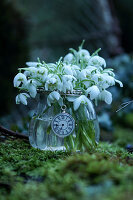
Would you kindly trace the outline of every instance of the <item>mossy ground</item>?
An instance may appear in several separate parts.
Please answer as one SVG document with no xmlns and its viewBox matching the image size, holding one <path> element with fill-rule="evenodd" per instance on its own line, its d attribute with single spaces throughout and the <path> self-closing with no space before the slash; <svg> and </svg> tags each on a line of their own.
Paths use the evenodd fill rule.
<svg viewBox="0 0 133 200">
<path fill-rule="evenodd" d="M 85 199 L 102 200 L 119 200 L 132 199 L 133 195 L 133 155 L 129 153 L 123 148 L 118 145 L 121 144 L 119 136 L 123 134 L 119 128 L 116 135 L 117 139 L 113 145 L 106 142 L 100 143 L 98 147 L 90 152 L 82 153 L 60 152 L 46 152 L 32 148 L 28 143 L 19 139 L 9 138 L 0 142 L 0 200 L 41 200 L 45 199 L 52 200 L 56 199 L 71 200 Z"/>
</svg>

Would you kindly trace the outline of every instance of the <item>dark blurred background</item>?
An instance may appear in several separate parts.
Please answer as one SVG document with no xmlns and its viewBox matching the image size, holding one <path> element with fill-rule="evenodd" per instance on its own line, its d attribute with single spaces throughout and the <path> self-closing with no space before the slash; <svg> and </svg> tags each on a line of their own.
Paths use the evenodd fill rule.
<svg viewBox="0 0 133 200">
<path fill-rule="evenodd" d="M 20 131 L 23 131 L 27 129 L 27 122 L 31 115 L 30 110 L 30 106 L 15 105 L 15 95 L 17 94 L 17 90 L 13 86 L 13 79 L 17 72 L 17 68 L 25 66 L 25 61 L 36 61 L 37 57 L 47 62 L 54 62 L 61 56 L 65 55 L 70 47 L 77 48 L 81 43 L 84 38 L 86 40 L 84 47 L 88 49 L 91 53 L 97 49 L 102 48 L 100 55 L 107 59 L 109 67 L 115 68 L 117 78 L 124 82 L 124 89 L 112 88 L 112 92 L 114 97 L 114 103 L 110 106 L 102 105 L 98 108 L 99 118 L 102 127 L 110 131 L 113 129 L 112 123 L 115 124 L 123 124 L 128 127 L 133 128 L 133 116 L 132 114 L 133 106 L 131 105 L 126 109 L 116 115 L 116 110 L 121 103 L 132 99 L 133 83 L 133 64 L 132 60 L 133 44 L 133 11 L 132 13 L 133 4 L 133 0 L 94 0 L 73 0 L 69 1 L 55 0 L 5 0 L 0 0 L 0 70 L 0 86 L 1 90 L 0 107 L 0 122 L 5 125 L 15 130 L 19 127 Z M 23 118 L 21 125 L 16 125 L 19 120 L 21 121 Z"/>
</svg>

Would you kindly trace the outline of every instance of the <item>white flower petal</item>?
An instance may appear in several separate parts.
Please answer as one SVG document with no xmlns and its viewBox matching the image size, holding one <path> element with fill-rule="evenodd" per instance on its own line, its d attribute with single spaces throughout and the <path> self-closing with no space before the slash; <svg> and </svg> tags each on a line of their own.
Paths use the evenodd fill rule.
<svg viewBox="0 0 133 200">
<path fill-rule="evenodd" d="M 16 104 L 20 104 L 19 94 L 18 96 L 17 94 L 16 99 Z"/>
<path fill-rule="evenodd" d="M 58 101 L 59 104 L 62 104 L 63 102 L 63 100 L 60 95 L 57 91 L 54 91 L 50 93 L 47 98 L 47 102 L 50 107 L 52 102 L 53 103 L 56 101 Z"/>
<path fill-rule="evenodd" d="M 99 95 L 99 97 L 97 97 L 101 100 L 105 101 L 107 104 L 111 104 L 112 102 L 112 94 L 108 91 L 107 90 L 103 90 Z"/>
<path fill-rule="evenodd" d="M 120 87 L 123 87 L 123 83 L 120 81 L 116 79 L 115 78 L 115 82 L 119 83 Z"/>
<path fill-rule="evenodd" d="M 60 99 L 58 101 L 59 105 L 62 106 L 63 106 L 63 100 L 61 96 Z"/>
<path fill-rule="evenodd" d="M 28 89 L 31 97 L 34 98 L 35 98 L 35 97 L 37 93 L 36 87 L 32 84 L 31 83 Z"/>
<path fill-rule="evenodd" d="M 25 105 L 27 105 L 27 99 L 25 95 L 21 93 L 19 96 L 20 102 L 24 104 Z"/>
<path fill-rule="evenodd" d="M 19 86 L 21 83 L 21 81 L 15 80 L 14 81 L 14 87 L 19 87 Z"/>
<path fill-rule="evenodd" d="M 51 106 L 51 102 L 49 98 L 47 98 L 47 102 L 48 106 Z"/>
<path fill-rule="evenodd" d="M 36 66 L 40 63 L 36 62 L 26 62 L 26 65 L 30 67 L 38 67 Z"/>
<path fill-rule="evenodd" d="M 63 68 L 64 69 L 64 73 L 69 74 L 67 75 L 72 75 L 73 77 L 73 72 L 70 66 L 71 65 L 64 65 Z"/>
<path fill-rule="evenodd" d="M 96 98 L 97 98 L 100 93 L 100 91 L 98 87 L 94 85 L 90 87 L 86 90 L 86 95 L 90 94 L 90 99 L 92 100 Z"/>
<path fill-rule="evenodd" d="M 81 96 L 79 97 L 74 100 L 74 104 L 73 104 L 75 112 L 79 107 L 81 102 Z"/>
<path fill-rule="evenodd" d="M 78 97 L 74 96 L 67 96 L 66 99 L 70 102 L 74 102 L 74 100 Z"/>
<path fill-rule="evenodd" d="M 90 55 L 89 51 L 85 49 L 81 49 L 78 53 L 80 57 L 90 56 Z"/>
<path fill-rule="evenodd" d="M 102 57 L 98 56 L 94 56 L 90 58 L 89 63 L 91 65 L 93 65 L 97 67 L 103 67 L 101 66 L 106 67 L 106 63 L 104 59 Z"/>
<path fill-rule="evenodd" d="M 72 53 L 68 53 L 64 58 L 64 61 L 70 63 L 73 59 L 73 54 Z"/>
<path fill-rule="evenodd" d="M 27 82 L 27 79 L 25 75 L 21 73 L 19 73 L 14 77 L 14 81 L 13 81 L 14 83 L 14 87 L 17 87 L 22 83 L 20 82 L 25 83 Z"/>
<path fill-rule="evenodd" d="M 51 95 L 57 100 L 61 99 L 60 98 L 60 94 L 56 91 L 52 91 L 54 92 L 51 92 Z"/>
</svg>

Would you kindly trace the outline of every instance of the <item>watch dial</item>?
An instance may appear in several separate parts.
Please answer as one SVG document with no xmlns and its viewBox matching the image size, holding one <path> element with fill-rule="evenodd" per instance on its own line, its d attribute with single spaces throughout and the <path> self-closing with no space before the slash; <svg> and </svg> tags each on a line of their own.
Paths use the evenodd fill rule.
<svg viewBox="0 0 133 200">
<path fill-rule="evenodd" d="M 60 137 L 65 137 L 71 134 L 73 131 L 75 127 L 75 121 L 71 115 L 67 113 L 63 113 L 56 115 L 53 119 L 51 125 L 53 132 Z"/>
</svg>

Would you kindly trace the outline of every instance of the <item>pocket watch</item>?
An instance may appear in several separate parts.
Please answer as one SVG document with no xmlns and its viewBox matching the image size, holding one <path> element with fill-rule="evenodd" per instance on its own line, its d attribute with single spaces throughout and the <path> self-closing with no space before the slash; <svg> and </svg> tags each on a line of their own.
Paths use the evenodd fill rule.
<svg viewBox="0 0 133 200">
<path fill-rule="evenodd" d="M 63 112 L 56 115 L 53 119 L 51 123 L 51 126 L 52 130 L 57 136 L 62 137 L 66 137 L 72 133 L 74 131 L 75 127 L 75 121 L 73 117 L 69 114 L 65 112 L 66 108 L 65 104 L 64 106 L 61 107 L 63 108 L 61 108 Z"/>
</svg>

